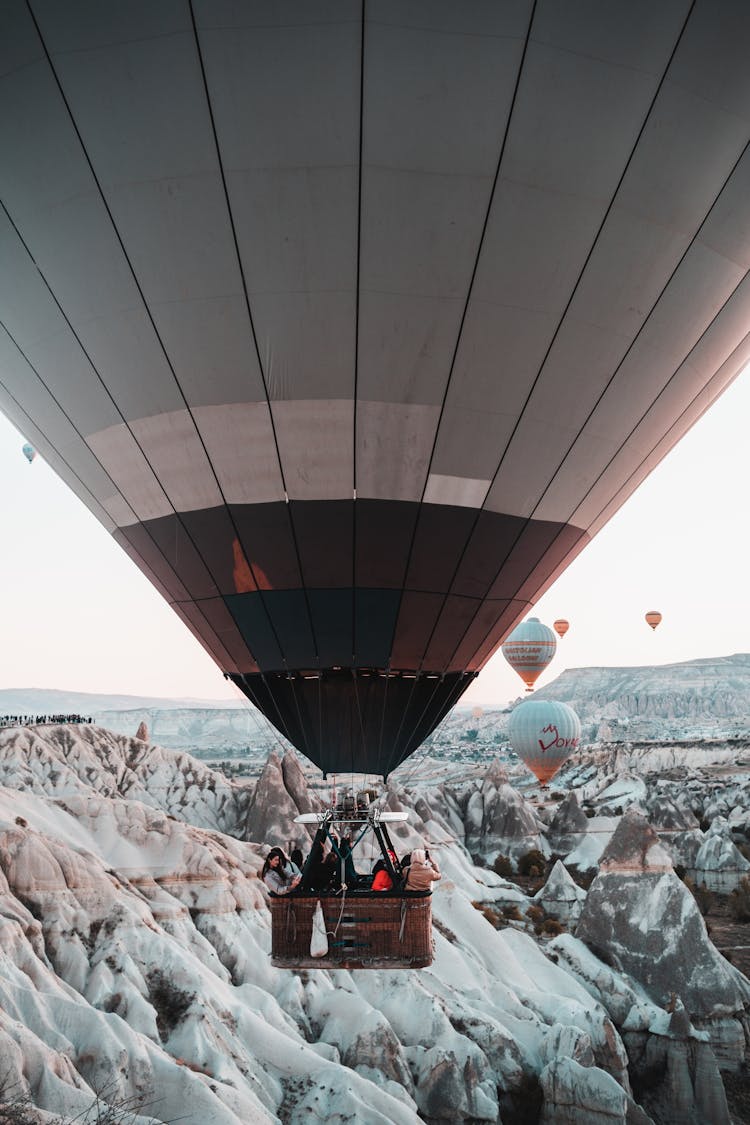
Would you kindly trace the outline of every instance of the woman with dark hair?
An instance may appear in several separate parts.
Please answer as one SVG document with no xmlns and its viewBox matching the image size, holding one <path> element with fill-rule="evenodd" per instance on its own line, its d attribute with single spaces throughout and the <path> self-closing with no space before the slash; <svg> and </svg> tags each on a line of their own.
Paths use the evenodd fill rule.
<svg viewBox="0 0 750 1125">
<path fill-rule="evenodd" d="M 266 858 L 263 867 L 261 877 L 270 891 L 277 895 L 286 894 L 296 888 L 300 881 L 300 873 L 297 867 L 286 856 L 282 849 L 278 847 L 272 847 Z"/>
</svg>

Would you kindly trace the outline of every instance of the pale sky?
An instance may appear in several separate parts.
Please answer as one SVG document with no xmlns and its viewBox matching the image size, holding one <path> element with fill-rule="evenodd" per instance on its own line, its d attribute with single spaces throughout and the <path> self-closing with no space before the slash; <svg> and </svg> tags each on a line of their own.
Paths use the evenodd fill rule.
<svg viewBox="0 0 750 1125">
<path fill-rule="evenodd" d="M 539 687 L 551 681 L 567 667 L 660 664 L 750 651 L 750 599 L 748 592 L 750 536 L 747 499 L 750 405 L 750 371 L 746 370 L 565 572 L 531 613 L 550 625 L 559 616 L 572 623 Z M 56 688 L 77 691 L 208 698 L 242 698 L 158 594 L 85 507 L 38 456 L 30 466 L 20 451 L 25 438 L 0 414 L 0 491 L 3 531 L 0 550 L 0 687 Z M 462 700 L 501 705 L 523 693 L 523 685 L 498 651 Z M 654 633 L 645 623 L 644 613 L 660 609 L 664 621 Z"/>
</svg>

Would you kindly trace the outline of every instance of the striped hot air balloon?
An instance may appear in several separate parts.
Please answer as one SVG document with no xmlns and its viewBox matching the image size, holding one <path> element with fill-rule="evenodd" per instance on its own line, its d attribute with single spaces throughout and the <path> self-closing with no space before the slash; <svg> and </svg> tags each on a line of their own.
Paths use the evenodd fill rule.
<svg viewBox="0 0 750 1125">
<path fill-rule="evenodd" d="M 542 700 L 529 700 L 519 705 L 512 714 L 510 724 L 510 738 L 512 749 L 543 785 L 546 785 L 580 743 L 581 728 L 580 721 L 575 711 L 564 703 Z"/>
<path fill-rule="evenodd" d="M 655 630 L 662 620 L 662 614 L 658 611 L 650 611 L 645 614 L 645 620 L 652 630 Z"/>
<path fill-rule="evenodd" d="M 534 617 L 518 625 L 502 645 L 503 656 L 525 682 L 527 691 L 532 691 L 535 682 L 554 657 L 556 649 L 556 642 L 554 634 L 550 628 Z"/>
<path fill-rule="evenodd" d="M 558 619 L 553 622 L 553 627 L 556 633 L 562 638 L 566 634 L 569 629 L 569 622 L 565 619 Z"/>
</svg>

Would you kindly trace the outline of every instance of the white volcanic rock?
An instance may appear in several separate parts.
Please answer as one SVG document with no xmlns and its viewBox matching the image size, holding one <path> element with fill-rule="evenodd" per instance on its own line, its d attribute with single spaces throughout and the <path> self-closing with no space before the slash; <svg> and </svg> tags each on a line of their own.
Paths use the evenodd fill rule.
<svg viewBox="0 0 750 1125">
<path fill-rule="evenodd" d="M 733 1017 L 750 1009 L 750 983 L 720 955 L 708 938 L 704 921 L 691 893 L 674 874 L 668 856 L 644 816 L 631 810 L 623 817 L 602 858 L 599 873 L 589 890 L 577 928 L 577 936 L 598 953 L 638 980 L 658 1004 L 665 1005 L 674 993 L 681 998 L 691 1018 Z"/>
<path fill-rule="evenodd" d="M 692 728 L 702 737 L 737 735 L 749 736 L 748 715 L 750 711 L 750 655 L 738 654 L 733 656 L 700 659 L 682 663 L 655 666 L 567 669 L 552 683 L 537 691 L 538 697 L 567 703 L 578 713 L 584 727 L 607 721 L 611 729 L 626 732 L 624 737 L 647 738 L 685 738 L 685 732 Z"/>
<path fill-rule="evenodd" d="M 575 869 L 582 873 L 589 873 L 597 870 L 601 858 L 619 822 L 618 818 L 606 817 L 594 817 L 587 820 L 587 831 L 575 848 L 565 856 L 565 862 L 567 867 Z"/>
<path fill-rule="evenodd" d="M 29 728 L 8 728 L 0 731 L 0 785 L 55 798 L 88 790 L 106 797 L 127 797 L 188 820 L 194 824 L 234 834 L 241 834 L 251 793 L 247 786 L 230 781 L 219 772 L 208 768 L 185 754 L 167 750 L 88 725 L 60 726 Z"/>
<path fill-rule="evenodd" d="M 697 883 L 704 884 L 710 890 L 727 894 L 736 888 L 750 870 L 750 863 L 739 851 L 729 836 L 729 825 L 725 818 L 717 817 L 712 823 L 704 838 L 692 865 Z"/>
<path fill-rule="evenodd" d="M 563 863 L 559 859 L 554 865 L 545 883 L 533 897 L 533 901 L 542 907 L 546 912 L 562 922 L 574 926 L 578 920 L 587 893 L 575 883 Z"/>
<path fill-rule="evenodd" d="M 597 811 L 601 815 L 621 815 L 626 809 L 635 804 L 641 805 L 645 800 L 647 795 L 647 788 L 643 779 L 624 773 L 597 795 L 596 802 Z"/>
<path fill-rule="evenodd" d="M 607 967 L 578 939 L 566 934 L 554 939 L 548 951 L 576 977 L 597 1001 L 602 1003 L 620 1032 L 628 1050 L 630 1076 L 639 1089 L 639 1099 L 644 1109 L 660 1121 L 713 1124 L 726 1123 L 726 1102 L 716 1057 L 707 1032 L 694 1030 L 681 1002 L 675 999 L 672 1014 L 656 1006 L 637 982 Z M 655 1073 L 665 1076 L 661 1083 L 653 1083 Z M 712 1040 L 717 1030 L 715 1026 L 712 1030 Z M 715 1116 L 706 1113 L 707 1106 Z"/>
<path fill-rule="evenodd" d="M 440 785 L 433 787 L 415 787 L 406 790 L 403 801 L 409 805 L 421 822 L 424 830 L 433 842 L 464 841 L 464 825 L 459 802 L 449 787 Z"/>
<path fill-rule="evenodd" d="M 304 849 L 309 847 L 310 833 L 307 828 L 293 823 L 295 817 L 302 812 L 316 811 L 322 806 L 309 792 L 297 758 L 292 751 L 288 751 L 281 760 L 274 750 L 269 756 L 257 784 L 248 810 L 245 833 L 247 839 L 270 846 L 280 846 L 286 851 L 297 845 Z M 287 780 L 292 788 L 287 788 Z"/>
<path fill-rule="evenodd" d="M 668 836 L 665 843 L 671 854 L 674 865 L 682 865 L 694 878 L 696 860 L 705 838 L 705 834 L 698 828 Z"/>
<path fill-rule="evenodd" d="M 665 1034 L 648 1034 L 633 1032 L 626 1035 L 633 1078 L 642 1084 L 641 1106 L 657 1120 L 687 1125 L 732 1125 L 724 1089 L 714 1052 L 706 1040 L 707 1036 L 694 1032 L 684 1007 L 679 1000 L 675 999 Z M 648 1077 L 655 1073 L 665 1074 L 665 1080 L 656 1088 L 650 1082 Z"/>
<path fill-rule="evenodd" d="M 670 1024 L 670 1017 L 631 979 L 567 935 L 541 946 L 528 932 L 495 928 L 474 904 L 516 902 L 524 912 L 528 899 L 490 870 L 473 867 L 463 841 L 463 810 L 480 797 L 479 827 L 506 786 L 499 775 L 460 790 L 442 786 L 387 790 L 384 806 L 411 810 L 398 841 L 399 851 L 426 843 L 436 851 L 444 875 L 433 891 L 435 960 L 420 973 L 283 971 L 272 968 L 266 892 L 258 878 L 263 848 L 187 820 L 206 811 L 192 761 L 182 755 L 184 779 L 172 778 L 168 792 L 186 798 L 164 810 L 148 785 L 176 764 L 166 757 L 153 774 L 145 768 L 156 750 L 130 740 L 83 738 L 74 730 L 32 750 L 28 766 L 15 744 L 6 751 L 20 789 L 0 791 L 0 1055 L 20 1060 L 14 1073 L 43 1108 L 81 1114 L 97 1089 L 112 1083 L 113 1097 L 157 1097 L 159 1119 L 183 1117 L 217 1125 L 277 1121 L 415 1125 L 421 1120 L 454 1122 L 520 1120 L 529 1085 L 543 1092 L 546 1120 L 557 1121 L 578 1109 L 577 1121 L 645 1121 L 632 1102 L 624 1037 L 631 1036 L 639 1053 Z M 310 797 L 296 759 L 274 759 L 267 769 L 265 805 L 255 802 L 264 845 L 273 834 L 287 847 L 293 818 Z M 731 1058 L 738 1058 L 739 1009 L 719 1022 L 711 995 L 711 1036 Z M 644 851 L 646 880 L 668 878 L 668 859 L 649 844 Z M 686 1065 L 694 1104 L 706 1095 L 695 1074 L 709 1065 L 693 1051 Z M 619 857 L 604 878 L 630 879 L 638 866 Z M 633 915 L 652 917 L 649 883 Z M 708 1044 L 691 1030 L 688 1043 Z"/>
<path fill-rule="evenodd" d="M 582 1066 L 572 1058 L 562 1057 L 548 1063 L 542 1072 L 540 1079 L 544 1095 L 544 1106 L 539 1125 L 624 1125 L 628 1108 L 628 1097 L 625 1091 L 609 1074 L 596 1068 Z"/>
<path fill-rule="evenodd" d="M 0 1010 L 38 1039 L 39 1079 L 28 1084 L 35 1102 L 46 1109 L 80 1111 L 94 1100 L 93 1088 L 108 1087 L 114 1097 L 158 1097 L 160 1118 L 185 1117 L 225 1125 L 272 1120 L 284 1097 L 284 1084 L 326 1088 L 331 1117 L 351 1115 L 354 1105 L 371 1105 L 372 1121 L 416 1123 L 416 1115 L 387 1092 L 338 1065 L 336 1059 L 306 1045 L 301 1030 L 307 1020 L 289 987 L 294 978 L 271 969 L 267 962 L 268 926 L 256 872 L 259 859 L 250 846 L 165 819 L 160 826 L 152 809 L 130 820 L 121 808 L 114 817 L 96 816 L 92 797 L 72 798 L 70 810 L 24 798 L 25 826 L 15 824 L 14 801 L 6 791 L 0 792 L 0 865 L 8 888 L 0 900 Z M 141 878 L 123 881 L 95 855 L 99 836 L 112 855 L 120 849 L 128 853 L 130 874 L 141 871 Z M 221 957 L 238 945 L 245 947 L 245 973 L 231 973 Z M 66 1084 L 64 1098 L 43 1074 L 50 1065 Z M 56 822 L 67 844 L 38 832 L 34 820 L 50 828 Z M 214 944 L 192 924 L 209 916 Z M 73 1063 L 74 1073 L 57 1062 L 60 1051 Z M 143 848 L 140 864 L 133 863 L 139 839 Z M 163 829 L 160 850 L 149 843 Z"/>
<path fill-rule="evenodd" d="M 557 808 L 548 828 L 548 838 L 554 852 L 561 854 L 568 854 L 581 843 L 588 829 L 588 820 L 579 803 L 576 793 L 571 790 Z"/>
<path fill-rule="evenodd" d="M 537 849 L 545 855 L 549 855 L 549 846 L 543 833 L 544 828 L 533 809 L 515 789 L 503 779 L 507 776 L 504 770 L 495 763 L 488 771 L 479 788 L 470 792 L 465 806 L 466 846 L 472 854 L 478 853 L 491 861 L 500 854 L 516 859 L 533 849 Z"/>
<path fill-rule="evenodd" d="M 646 802 L 646 808 L 648 819 L 654 828 L 662 832 L 686 832 L 699 828 L 699 823 L 692 810 L 681 805 L 674 799 L 665 793 L 656 792 Z"/>
</svg>

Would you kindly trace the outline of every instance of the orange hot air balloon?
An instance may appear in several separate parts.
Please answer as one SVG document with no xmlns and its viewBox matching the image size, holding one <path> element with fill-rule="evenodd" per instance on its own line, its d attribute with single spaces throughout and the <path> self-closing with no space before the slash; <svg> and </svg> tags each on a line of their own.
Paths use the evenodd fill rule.
<svg viewBox="0 0 750 1125">
<path fill-rule="evenodd" d="M 564 619 L 558 619 L 553 622 L 553 627 L 556 633 L 562 638 L 566 634 L 569 629 L 569 622 Z"/>
<path fill-rule="evenodd" d="M 531 618 L 516 627 L 503 644 L 502 651 L 505 658 L 526 684 L 526 691 L 532 691 L 536 680 L 554 657 L 556 649 L 555 635 L 549 627 L 540 622 L 538 618 Z"/>
<path fill-rule="evenodd" d="M 662 620 L 662 614 L 657 611 L 650 611 L 645 614 L 645 620 L 654 631 Z"/>
</svg>

